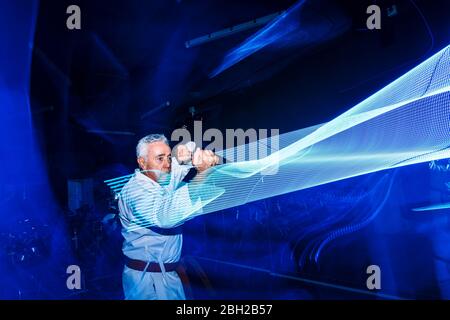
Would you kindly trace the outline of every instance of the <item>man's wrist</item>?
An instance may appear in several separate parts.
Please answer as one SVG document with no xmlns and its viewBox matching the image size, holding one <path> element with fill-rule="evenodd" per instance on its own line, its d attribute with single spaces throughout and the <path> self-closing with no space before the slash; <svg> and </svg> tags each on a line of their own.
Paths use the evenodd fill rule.
<svg viewBox="0 0 450 320">
<path fill-rule="evenodd" d="M 199 172 L 199 170 L 194 166 L 192 166 L 189 170 L 185 177 L 182 180 L 183 182 L 188 183 L 193 179 L 196 177 Z"/>
</svg>

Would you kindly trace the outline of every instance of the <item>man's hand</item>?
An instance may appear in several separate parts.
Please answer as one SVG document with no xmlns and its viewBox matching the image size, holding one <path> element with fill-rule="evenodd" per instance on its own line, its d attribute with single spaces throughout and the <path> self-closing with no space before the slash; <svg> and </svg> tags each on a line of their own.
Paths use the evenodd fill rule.
<svg viewBox="0 0 450 320">
<path fill-rule="evenodd" d="M 189 163 L 191 161 L 192 157 L 192 152 L 190 151 L 189 150 L 186 145 L 178 145 L 176 151 L 176 158 L 178 162 L 178 163 L 183 164 Z"/>
<path fill-rule="evenodd" d="M 202 150 L 199 148 L 197 148 L 193 155 L 192 161 L 192 165 L 196 167 L 199 172 L 205 171 L 206 170 L 213 166 L 217 165 L 219 162 L 219 157 L 214 154 L 211 150 Z"/>
</svg>

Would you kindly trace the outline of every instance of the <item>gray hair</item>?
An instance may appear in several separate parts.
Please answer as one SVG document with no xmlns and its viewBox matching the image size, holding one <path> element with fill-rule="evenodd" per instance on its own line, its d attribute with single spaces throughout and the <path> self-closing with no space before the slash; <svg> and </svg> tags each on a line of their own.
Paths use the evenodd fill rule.
<svg viewBox="0 0 450 320">
<path fill-rule="evenodd" d="M 168 139 L 162 134 L 150 134 L 140 139 L 136 147 L 136 154 L 137 158 L 141 157 L 145 159 L 147 158 L 147 145 L 151 143 L 160 141 L 168 145 L 169 145 Z"/>
</svg>

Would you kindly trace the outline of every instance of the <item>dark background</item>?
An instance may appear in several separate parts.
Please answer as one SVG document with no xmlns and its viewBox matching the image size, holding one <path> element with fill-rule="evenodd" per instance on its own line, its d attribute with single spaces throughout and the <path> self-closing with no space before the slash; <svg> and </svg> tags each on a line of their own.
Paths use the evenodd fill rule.
<svg viewBox="0 0 450 320">
<path fill-rule="evenodd" d="M 108 213 L 115 213 L 115 206 L 104 180 L 131 173 L 135 166 L 135 145 L 141 137 L 150 133 L 165 133 L 169 138 L 172 131 L 183 126 L 191 128 L 194 119 L 202 119 L 204 128 L 278 129 L 283 133 L 329 121 L 383 87 L 449 44 L 450 2 L 445 0 L 325 1 L 308 1 L 304 14 L 290 19 L 305 18 L 304 28 L 265 47 L 213 78 L 210 73 L 220 65 L 227 53 L 256 32 L 256 28 L 187 49 L 184 41 L 293 7 L 296 1 L 204 1 L 190 0 L 136 1 L 42 1 L 34 3 L 35 20 L 26 15 L 10 14 L 3 34 L 10 32 L 18 40 L 29 24 L 35 28 L 30 53 L 29 88 L 29 124 L 48 179 L 44 185 L 49 188 L 50 200 L 36 197 L 38 186 L 24 179 L 12 188 L 11 199 L 18 204 L 2 223 L 2 236 L 6 237 L 3 272 L 1 297 L 9 299 L 63 298 L 121 299 L 121 238 L 118 225 L 102 223 L 102 218 Z M 432 174 L 426 164 L 323 186 L 261 201 L 198 218 L 186 224 L 184 253 L 190 284 L 186 289 L 189 298 L 311 299 L 387 298 L 366 293 L 364 268 L 373 263 L 381 265 L 384 273 L 382 294 L 406 298 L 450 298 L 449 280 L 435 272 L 448 269 L 448 255 L 442 245 L 447 239 L 449 225 L 446 214 L 427 216 L 411 215 L 410 207 L 430 199 L 448 200 L 447 174 Z M 68 180 L 93 179 L 94 205 L 71 212 L 68 207 Z M 364 220 L 371 221 L 366 228 L 339 238 L 328 246 L 317 263 L 307 256 L 329 232 Z M 79 264 L 83 271 L 83 290 L 71 292 L 65 288 L 65 268 L 70 264 Z M 382 8 L 382 30 L 366 30 L 366 8 L 373 3 Z M 81 8 L 81 30 L 68 30 L 66 8 L 74 3 Z M 391 178 L 395 181 L 388 202 L 375 221 L 371 216 L 385 196 Z M 14 151 L 24 163 L 4 170 L 12 176 L 26 166 L 28 159 L 21 151 Z M 19 57 L 10 56 L 6 64 L 18 65 Z M 311 41 L 306 42 L 295 35 L 305 31 Z M 43 251 L 38 254 L 29 251 L 34 244 Z M 390 17 L 386 11 L 394 6 L 398 12 Z M 30 233 L 30 218 L 39 220 Z M 321 283 L 311 283 L 304 280 L 315 279 Z M 331 217 L 328 227 L 321 225 Z M 324 34 L 323 26 L 331 26 Z"/>
</svg>

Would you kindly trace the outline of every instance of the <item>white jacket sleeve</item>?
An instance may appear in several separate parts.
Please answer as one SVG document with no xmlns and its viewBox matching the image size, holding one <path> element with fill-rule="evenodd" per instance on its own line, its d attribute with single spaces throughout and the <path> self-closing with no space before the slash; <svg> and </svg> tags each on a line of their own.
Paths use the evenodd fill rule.
<svg viewBox="0 0 450 320">
<path fill-rule="evenodd" d="M 128 207 L 128 210 L 124 209 L 120 211 L 129 211 L 128 218 L 132 224 L 137 227 L 147 227 L 156 226 L 162 228 L 171 228 L 180 225 L 194 215 L 198 210 L 202 208 L 201 200 L 199 198 L 194 204 L 191 200 L 188 186 L 185 185 L 175 190 L 160 188 L 149 189 L 138 183 L 132 186 L 134 187 L 128 189 L 126 193 L 122 195 L 119 205 Z"/>
</svg>

